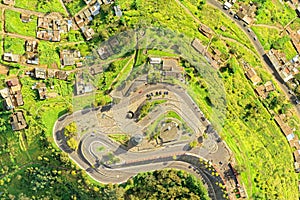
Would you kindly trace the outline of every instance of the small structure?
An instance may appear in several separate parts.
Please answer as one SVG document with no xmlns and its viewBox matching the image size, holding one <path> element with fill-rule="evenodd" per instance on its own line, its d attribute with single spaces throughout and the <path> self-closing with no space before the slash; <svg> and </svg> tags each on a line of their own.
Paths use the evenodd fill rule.
<svg viewBox="0 0 300 200">
<path fill-rule="evenodd" d="M 211 38 L 214 32 L 207 26 L 203 24 L 200 24 L 199 30 L 200 32 L 201 33 L 205 36 L 209 38 Z"/>
<path fill-rule="evenodd" d="M 13 131 L 18 131 L 26 128 L 27 126 L 27 124 L 24 117 L 23 113 L 19 111 L 20 112 L 13 113 L 11 116 L 10 120 Z"/>
<path fill-rule="evenodd" d="M 161 60 L 162 62 L 161 58 L 157 58 L 151 57 L 149 59 L 150 64 L 161 64 Z"/>
<path fill-rule="evenodd" d="M 181 80 L 183 80 L 183 75 L 182 77 L 183 70 L 179 65 L 178 60 L 174 58 L 164 58 L 163 61 L 162 68 L 162 72 L 163 76 L 168 77 L 172 77 Z"/>
<path fill-rule="evenodd" d="M 16 78 L 15 78 L 8 80 L 6 83 L 9 89 L 10 97 L 10 98 L 12 102 L 13 107 L 21 106 L 24 105 L 24 104 L 21 91 L 21 85 L 18 79 Z"/>
<path fill-rule="evenodd" d="M 220 28 L 221 31 L 225 32 L 227 29 L 226 27 L 222 25 Z"/>
<path fill-rule="evenodd" d="M 38 53 L 38 42 L 35 40 L 26 40 L 25 45 L 25 51 L 28 52 Z"/>
<path fill-rule="evenodd" d="M 261 81 L 260 77 L 259 77 L 254 69 L 250 67 L 250 68 L 246 70 L 245 74 L 248 79 L 252 81 L 251 82 L 255 85 L 257 85 L 260 81 L 261 83 Z"/>
<path fill-rule="evenodd" d="M 192 42 L 192 44 L 191 44 L 193 48 L 201 54 L 203 54 L 205 51 L 205 46 L 203 46 L 199 39 L 195 38 Z"/>
<path fill-rule="evenodd" d="M 296 61 L 296 63 L 292 61 L 293 62 L 287 61 L 287 60 L 284 53 L 282 53 L 277 50 L 271 49 L 267 54 L 267 56 L 270 61 L 274 67 L 277 72 L 284 82 L 288 82 L 289 80 L 293 79 L 295 74 L 299 73 L 299 70 L 297 68 L 299 64 Z"/>
<path fill-rule="evenodd" d="M 35 78 L 40 79 L 46 79 L 47 75 L 46 73 L 46 69 L 39 68 L 35 68 Z"/>
<path fill-rule="evenodd" d="M 237 17 L 243 21 L 247 24 L 248 24 L 248 25 L 252 23 L 255 16 L 255 12 L 257 8 L 254 3 L 250 5 L 245 5 L 241 6 L 239 10 L 236 15 L 237 15 Z"/>
<path fill-rule="evenodd" d="M 225 10 L 227 10 L 231 8 L 232 6 L 232 4 L 230 2 L 226 1 L 223 6 Z"/>
<path fill-rule="evenodd" d="M 90 27 L 86 29 L 83 29 L 83 33 L 86 39 L 87 40 L 91 40 L 94 34 L 95 34 L 94 30 Z"/>
<path fill-rule="evenodd" d="M 60 71 L 56 71 L 55 73 L 55 77 L 61 80 L 66 80 L 68 76 L 67 72 L 59 70 Z"/>
<path fill-rule="evenodd" d="M 9 88 L 5 88 L 1 90 L 0 89 L 0 94 L 1 96 L 4 100 L 4 105 L 7 110 L 10 110 L 14 108 L 12 100 L 10 96 L 10 93 Z"/>
<path fill-rule="evenodd" d="M 97 52 L 102 60 L 104 60 L 111 56 L 112 54 L 113 56 L 113 52 L 110 46 L 109 45 L 105 45 L 101 47 L 97 50 Z"/>
<path fill-rule="evenodd" d="M 10 51 L 10 53 L 4 53 L 3 56 L 3 60 L 9 62 L 13 62 L 18 63 L 20 60 L 20 55 L 14 54 L 13 55 Z"/>
<path fill-rule="evenodd" d="M 37 89 L 38 91 L 40 100 L 43 100 L 47 98 L 46 92 L 47 92 L 46 86 L 45 83 L 37 83 L 31 88 L 33 89 Z"/>
<path fill-rule="evenodd" d="M 89 8 L 89 10 L 93 16 L 95 16 L 99 14 L 100 12 L 100 2 L 96 1 L 96 3 Z"/>
<path fill-rule="evenodd" d="M 268 97 L 269 93 L 275 90 L 275 87 L 271 81 L 268 81 L 263 85 L 258 86 L 255 90 L 258 95 L 264 99 Z"/>
<path fill-rule="evenodd" d="M 276 115 L 274 118 L 277 124 L 278 124 L 285 136 L 285 137 L 289 137 L 287 136 L 294 133 L 293 132 L 292 127 L 291 129 L 289 125 L 284 122 L 284 117 L 286 116 L 282 115 Z"/>
<path fill-rule="evenodd" d="M 135 136 L 131 137 L 130 142 L 133 146 L 137 146 L 137 145 L 141 144 L 142 140 L 143 140 L 143 136 L 140 134 L 136 134 L 138 135 L 133 135 Z"/>
<path fill-rule="evenodd" d="M 122 16 L 122 12 L 120 6 L 118 5 L 116 6 L 114 6 L 115 15 L 118 17 L 121 17 Z"/>
<path fill-rule="evenodd" d="M 21 13 L 20 17 L 23 23 L 27 23 L 31 21 L 31 17 L 30 14 L 22 13 Z"/>
<path fill-rule="evenodd" d="M 79 59 L 81 56 L 79 51 L 75 50 L 67 50 L 65 49 L 60 52 L 60 58 L 62 66 L 71 66 L 75 64 L 75 59 Z"/>
</svg>

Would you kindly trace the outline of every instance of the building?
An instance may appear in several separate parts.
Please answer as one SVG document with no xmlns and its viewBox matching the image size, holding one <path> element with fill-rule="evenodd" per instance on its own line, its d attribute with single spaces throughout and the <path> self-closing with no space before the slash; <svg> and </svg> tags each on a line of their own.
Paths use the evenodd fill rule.
<svg viewBox="0 0 300 200">
<path fill-rule="evenodd" d="M 300 142 L 298 136 L 293 133 L 293 129 L 286 123 L 284 121 L 285 117 L 286 116 L 282 114 L 280 115 L 276 115 L 274 118 L 276 122 L 279 126 L 287 139 L 291 148 L 295 148 L 296 150 L 293 152 L 294 162 L 295 171 L 298 173 L 300 172 Z"/>
<path fill-rule="evenodd" d="M 51 20 L 52 19 L 50 19 L 46 17 L 38 17 L 38 21 L 37 28 L 48 29 L 50 29 L 49 25 Z"/>
<path fill-rule="evenodd" d="M 289 80 L 293 79 L 295 74 L 299 73 L 298 68 L 297 70 L 298 63 L 295 63 L 288 61 L 287 60 L 284 53 L 282 53 L 277 50 L 271 49 L 267 54 L 267 56 L 270 61 L 274 67 L 277 72 L 284 82 L 288 82 Z"/>
<path fill-rule="evenodd" d="M 43 100 L 47 98 L 47 94 L 46 93 L 47 91 L 45 83 L 37 83 L 31 88 L 33 89 L 37 89 L 38 91 L 40 100 Z"/>
<path fill-rule="evenodd" d="M 26 40 L 25 43 L 25 51 L 28 52 L 38 53 L 38 42 L 35 40 Z"/>
<path fill-rule="evenodd" d="M 258 86 L 255 90 L 258 95 L 259 96 L 263 98 L 264 99 L 268 97 L 269 93 L 275 90 L 275 87 L 271 81 L 268 81 L 263 85 Z"/>
<path fill-rule="evenodd" d="M 15 78 L 8 80 L 6 83 L 9 89 L 10 97 L 10 98 L 12 102 L 13 107 L 16 107 L 24 105 L 24 104 L 21 91 L 21 85 L 18 79 L 16 78 Z"/>
<path fill-rule="evenodd" d="M 249 5 L 245 5 L 241 6 L 238 12 L 237 12 L 236 16 L 244 22 L 249 25 L 250 24 L 253 22 L 255 16 L 255 12 L 257 9 L 256 5 L 255 4 L 251 4 Z"/>
<path fill-rule="evenodd" d="M 150 64 L 161 64 L 162 61 L 161 58 L 156 58 L 150 57 L 149 60 Z"/>
<path fill-rule="evenodd" d="M 205 46 L 203 46 L 199 39 L 195 38 L 192 42 L 192 44 L 191 44 L 193 48 L 201 54 L 203 54 L 205 51 Z"/>
<path fill-rule="evenodd" d="M 89 28 L 82 30 L 84 35 L 86 39 L 87 40 L 91 40 L 93 36 L 95 33 L 93 29 L 89 27 Z"/>
<path fill-rule="evenodd" d="M 60 52 L 60 59 L 62 66 L 70 66 L 75 65 L 75 61 L 77 58 L 77 60 L 81 58 L 80 52 L 76 50 L 67 50 L 65 49 Z"/>
<path fill-rule="evenodd" d="M 55 77 L 61 80 L 66 80 L 68 76 L 67 72 L 59 70 L 60 71 L 56 71 L 55 73 Z"/>
<path fill-rule="evenodd" d="M 232 6 L 232 4 L 230 2 L 226 1 L 223 6 L 225 10 L 229 10 Z"/>
<path fill-rule="evenodd" d="M 37 38 L 43 40 L 55 42 L 59 42 L 61 38 L 60 37 L 60 32 L 64 32 L 61 28 L 62 20 L 60 19 L 61 17 L 60 15 L 58 16 L 54 14 L 48 14 L 47 16 L 38 18 L 38 23 L 36 35 Z"/>
<path fill-rule="evenodd" d="M 178 59 L 172 58 L 165 58 L 161 60 L 163 61 L 162 68 L 162 75 L 166 78 L 170 77 L 175 78 L 179 80 L 183 80 L 183 70 L 179 65 Z"/>
<path fill-rule="evenodd" d="M 35 70 L 34 76 L 35 74 L 35 78 L 40 79 L 46 79 L 47 75 L 46 73 L 46 69 L 39 68 L 35 68 L 34 72 Z"/>
<path fill-rule="evenodd" d="M 203 24 L 200 24 L 199 30 L 200 32 L 201 33 L 205 36 L 209 38 L 211 38 L 214 33 L 209 27 Z"/>
<path fill-rule="evenodd" d="M 245 74 L 248 79 L 255 85 L 257 85 L 260 81 L 261 83 L 261 81 L 260 77 L 259 77 L 254 69 L 250 67 L 250 68 L 246 70 Z"/>
<path fill-rule="evenodd" d="M 300 33 L 296 32 L 292 32 L 290 35 L 292 43 L 294 47 L 298 53 L 299 55 L 300 53 Z"/>
<path fill-rule="evenodd" d="M 89 10 L 93 16 L 95 16 L 99 14 L 100 12 L 100 2 L 96 1 L 96 3 L 92 5 L 89 9 Z"/>
<path fill-rule="evenodd" d="M 286 137 L 291 134 L 293 134 L 293 131 L 284 121 L 285 116 L 283 115 L 276 115 L 274 118 L 277 124 L 278 124 L 285 136 Z"/>
<path fill-rule="evenodd" d="M 105 45 L 101 47 L 97 50 L 97 52 L 102 60 L 104 60 L 108 58 L 109 57 L 114 54 L 110 46 L 109 45 Z"/>
<path fill-rule="evenodd" d="M 1 90 L 0 89 L 0 94 L 4 101 L 3 104 L 4 102 L 4 107 L 8 110 L 10 110 L 14 108 L 11 97 L 10 98 L 10 93 L 9 88 L 5 88 Z"/>
<path fill-rule="evenodd" d="M 118 5 L 119 6 L 114 6 L 115 15 L 118 17 L 121 17 L 122 16 L 122 12 L 120 6 Z"/>
<path fill-rule="evenodd" d="M 27 64 L 38 65 L 39 63 L 39 59 L 37 54 L 36 54 L 32 56 L 30 56 L 29 53 L 26 61 Z"/>
<path fill-rule="evenodd" d="M 24 117 L 23 113 L 19 111 L 20 112 L 16 112 L 11 115 L 10 121 L 13 131 L 18 131 L 26 128 L 27 126 L 27 124 Z"/>
<path fill-rule="evenodd" d="M 21 13 L 20 17 L 23 23 L 27 23 L 31 21 L 31 15 L 25 13 Z"/>
<path fill-rule="evenodd" d="M 10 51 L 10 53 L 4 53 L 3 55 L 3 59 L 4 61 L 17 63 L 20 62 L 20 55 L 14 54 L 13 55 Z"/>
</svg>

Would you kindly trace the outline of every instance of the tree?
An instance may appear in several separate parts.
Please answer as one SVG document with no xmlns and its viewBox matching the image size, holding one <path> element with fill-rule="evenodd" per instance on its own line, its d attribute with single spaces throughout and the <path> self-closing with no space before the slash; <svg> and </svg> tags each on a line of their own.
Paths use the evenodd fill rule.
<svg viewBox="0 0 300 200">
<path fill-rule="evenodd" d="M 195 148 L 196 147 L 198 143 L 197 140 L 194 140 L 190 142 L 189 145 L 191 148 Z"/>
<path fill-rule="evenodd" d="M 78 146 L 78 144 L 77 139 L 76 141 L 73 137 L 71 138 L 67 141 L 67 145 L 73 150 L 77 150 Z"/>
<path fill-rule="evenodd" d="M 75 136 L 75 135 L 77 131 L 77 126 L 75 122 L 73 122 L 71 123 L 65 127 L 64 131 L 65 137 L 70 138 L 74 136 Z"/>
</svg>

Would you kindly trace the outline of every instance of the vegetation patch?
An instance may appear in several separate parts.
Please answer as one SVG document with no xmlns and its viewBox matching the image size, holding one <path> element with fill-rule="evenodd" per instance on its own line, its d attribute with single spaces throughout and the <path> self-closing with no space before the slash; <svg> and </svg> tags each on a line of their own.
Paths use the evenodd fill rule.
<svg viewBox="0 0 300 200">
<path fill-rule="evenodd" d="M 127 134 L 110 134 L 107 136 L 116 142 L 121 144 L 126 147 L 127 147 L 129 142 L 130 138 Z"/>
<path fill-rule="evenodd" d="M 36 11 L 46 13 L 54 12 L 58 12 L 64 14 L 66 14 L 60 2 L 60 0 L 29 0 L 31 1 L 25 0 L 15 0 L 15 7 L 23 8 L 24 9 Z"/>
<path fill-rule="evenodd" d="M 277 0 L 272 0 L 274 1 L 262 1 L 256 13 L 256 24 L 260 24 L 277 25 L 278 23 L 282 26 L 284 26 L 297 16 L 295 11 L 285 2 Z"/>
<path fill-rule="evenodd" d="M 35 37 L 36 35 L 37 18 L 36 16 L 32 16 L 30 22 L 24 23 L 21 19 L 21 13 L 7 9 L 5 11 L 5 29 L 7 32 L 14 33 L 27 36 Z"/>
<path fill-rule="evenodd" d="M 39 60 L 41 65 L 47 65 L 49 68 L 52 64 L 56 64 L 58 66 L 60 66 L 60 61 L 59 54 L 60 48 L 55 43 L 46 41 L 40 41 L 39 44 Z"/>
<path fill-rule="evenodd" d="M 141 120 L 143 118 L 150 112 L 154 109 L 154 107 L 160 104 L 162 104 L 168 101 L 166 100 L 155 100 L 151 101 L 146 101 L 145 104 L 142 105 L 138 112 L 139 112 L 138 116 L 138 120 Z"/>
<path fill-rule="evenodd" d="M 18 38 L 14 38 L 6 36 L 4 40 L 4 52 L 10 52 L 14 54 L 16 54 L 23 55 L 25 52 L 25 40 Z"/>
<path fill-rule="evenodd" d="M 72 1 L 68 3 L 64 4 L 66 5 L 66 7 L 72 16 L 74 16 L 76 14 L 87 5 L 86 4 L 84 1 L 85 0 L 78 0 L 76 1 Z"/>
<path fill-rule="evenodd" d="M 179 170 L 167 169 L 163 169 L 165 170 L 150 172 L 142 173 L 134 177 L 133 180 L 129 180 L 126 185 L 127 189 L 126 193 L 129 199 L 175 199 L 179 199 L 183 197 L 187 199 L 196 199 L 207 200 L 209 199 L 207 191 L 200 180 L 184 171 Z"/>
</svg>

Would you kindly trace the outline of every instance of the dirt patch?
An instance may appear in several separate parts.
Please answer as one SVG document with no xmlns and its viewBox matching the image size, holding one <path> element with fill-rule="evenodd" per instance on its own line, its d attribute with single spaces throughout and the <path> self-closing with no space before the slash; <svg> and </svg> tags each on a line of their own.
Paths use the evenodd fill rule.
<svg viewBox="0 0 300 200">
<path fill-rule="evenodd" d="M 9 70 L 9 68 L 5 66 L 0 64 L 0 74 L 2 74 L 7 75 Z"/>
</svg>

